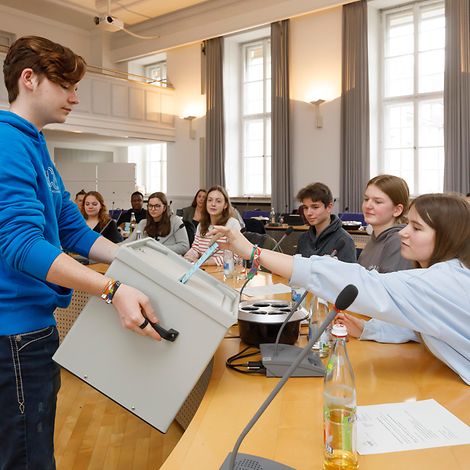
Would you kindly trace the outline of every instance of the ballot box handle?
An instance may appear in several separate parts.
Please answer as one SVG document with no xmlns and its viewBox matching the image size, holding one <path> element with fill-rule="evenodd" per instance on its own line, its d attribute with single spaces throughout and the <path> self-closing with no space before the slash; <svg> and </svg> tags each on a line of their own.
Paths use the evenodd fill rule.
<svg viewBox="0 0 470 470">
<path fill-rule="evenodd" d="M 179 334 L 180 333 L 172 328 L 171 328 L 167 330 L 159 324 L 157 323 L 150 323 L 151 325 L 160 336 L 164 339 L 168 341 L 173 342 L 175 341 Z"/>
</svg>

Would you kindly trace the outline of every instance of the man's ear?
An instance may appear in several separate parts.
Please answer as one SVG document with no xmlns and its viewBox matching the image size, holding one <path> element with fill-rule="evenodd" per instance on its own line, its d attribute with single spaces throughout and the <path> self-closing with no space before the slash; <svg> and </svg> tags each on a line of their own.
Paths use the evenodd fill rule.
<svg viewBox="0 0 470 470">
<path fill-rule="evenodd" d="M 19 80 L 19 82 L 22 86 L 31 91 L 33 91 L 37 82 L 37 76 L 34 71 L 30 68 L 25 68 L 21 73 Z"/>
</svg>

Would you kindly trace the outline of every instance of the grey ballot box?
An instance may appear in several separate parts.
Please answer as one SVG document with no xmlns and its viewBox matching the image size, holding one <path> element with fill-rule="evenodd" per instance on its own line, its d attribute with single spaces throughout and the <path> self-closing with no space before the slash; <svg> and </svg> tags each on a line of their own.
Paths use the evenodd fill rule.
<svg viewBox="0 0 470 470">
<path fill-rule="evenodd" d="M 91 298 L 60 346 L 53 358 L 56 362 L 160 431 L 166 431 L 186 398 L 211 359 L 229 327 L 237 321 L 239 293 L 201 270 L 197 271 L 185 285 L 178 280 L 192 265 L 153 239 L 148 238 L 121 246 L 115 259 L 108 270 L 107 275 L 139 289 L 149 297 L 162 326 L 167 329 L 175 329 L 180 333 L 174 342 L 163 340 L 159 342 L 137 334 L 122 327 L 116 309 L 97 298 Z"/>
</svg>

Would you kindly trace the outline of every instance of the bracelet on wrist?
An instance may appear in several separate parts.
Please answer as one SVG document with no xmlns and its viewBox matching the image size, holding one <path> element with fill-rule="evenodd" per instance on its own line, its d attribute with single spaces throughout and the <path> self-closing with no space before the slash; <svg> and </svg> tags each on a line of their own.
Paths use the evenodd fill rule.
<svg viewBox="0 0 470 470">
<path fill-rule="evenodd" d="M 260 261 L 261 249 L 255 244 L 253 247 L 250 259 L 251 266 L 247 274 L 247 279 L 250 280 L 256 275 L 260 267 Z"/>
<path fill-rule="evenodd" d="M 111 304 L 116 293 L 121 284 L 121 282 L 113 279 L 111 279 L 103 290 L 100 297 L 108 304 Z"/>
</svg>

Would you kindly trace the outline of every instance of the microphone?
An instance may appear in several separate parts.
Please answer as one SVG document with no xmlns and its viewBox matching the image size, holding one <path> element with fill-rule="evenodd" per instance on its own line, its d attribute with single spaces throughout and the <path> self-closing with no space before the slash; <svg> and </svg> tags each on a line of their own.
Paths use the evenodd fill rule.
<svg viewBox="0 0 470 470">
<path fill-rule="evenodd" d="M 174 234 L 175 234 L 181 229 L 186 226 L 183 224 L 185 223 L 181 223 L 178 227 L 173 233 Z M 162 244 L 164 245 L 167 242 L 168 238 L 167 237 L 164 241 L 160 242 L 159 237 L 156 237 L 156 241 L 158 241 Z"/>
<path fill-rule="evenodd" d="M 331 257 L 336 257 L 339 252 L 340 251 L 344 248 L 345 244 L 345 240 L 343 239 L 339 239 L 336 245 L 336 248 L 328 255 Z"/>
<path fill-rule="evenodd" d="M 287 229 L 281 238 L 275 245 L 272 250 L 272 251 L 276 251 L 280 246 L 285 239 L 286 238 L 294 231 L 294 228 L 291 226 L 287 228 Z"/>
<path fill-rule="evenodd" d="M 239 436 L 231 453 L 229 453 L 219 470 L 234 470 L 236 462 L 242 468 L 253 468 L 275 470 L 295 470 L 290 467 L 271 460 L 247 454 L 240 454 L 237 460 L 237 454 L 243 440 L 288 380 L 299 365 L 311 351 L 312 347 L 340 310 L 347 309 L 352 303 L 358 295 L 358 290 L 356 286 L 349 284 L 341 291 L 336 300 L 334 308 L 329 312 L 325 320 L 320 327 L 316 335 L 310 339 L 306 345 L 300 352 L 295 360 L 285 372 L 279 382 L 260 407 Z"/>
</svg>

